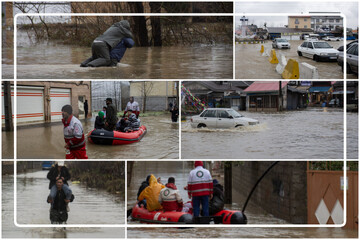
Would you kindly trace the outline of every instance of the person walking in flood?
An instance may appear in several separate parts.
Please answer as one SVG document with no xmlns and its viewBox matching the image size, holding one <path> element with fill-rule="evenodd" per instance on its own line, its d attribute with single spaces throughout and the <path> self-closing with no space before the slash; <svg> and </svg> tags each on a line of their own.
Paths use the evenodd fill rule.
<svg viewBox="0 0 360 240">
<path fill-rule="evenodd" d="M 69 209 L 68 204 L 74 200 L 74 197 L 71 193 L 71 197 L 72 198 L 68 199 L 64 191 L 64 179 L 60 178 L 56 180 L 56 184 L 54 185 L 56 190 L 55 195 L 52 202 L 51 201 L 50 215 L 50 219 L 52 224 L 60 224 L 65 223 L 67 222 Z"/>
<path fill-rule="evenodd" d="M 179 111 L 179 107 L 178 109 L 177 104 L 174 104 L 173 108 L 170 110 L 171 114 L 171 115 L 172 122 L 176 122 L 178 121 Z"/>
<path fill-rule="evenodd" d="M 125 53 L 126 49 L 130 48 L 134 45 L 133 36 L 130 30 L 130 23 L 126 20 L 122 20 L 122 21 L 115 23 L 102 34 L 95 39 L 92 44 L 92 56 L 81 63 L 80 67 L 90 67 L 111 66 L 115 66 L 121 59 Z"/>
<path fill-rule="evenodd" d="M 72 191 L 68 185 L 68 180 L 70 180 L 71 176 L 66 166 L 64 161 L 58 161 L 51 168 L 47 175 L 47 177 L 50 181 L 49 185 L 50 193 L 48 197 L 48 202 L 53 204 L 58 190 L 59 190 L 57 184 L 56 184 L 59 179 L 62 180 L 61 188 L 63 191 L 65 195 L 65 201 L 66 203 L 70 202 L 72 193 Z"/>
<path fill-rule="evenodd" d="M 73 110 L 71 105 L 64 105 L 61 110 L 63 118 L 62 120 L 64 127 L 63 132 L 64 134 L 66 154 L 66 159 L 88 159 L 86 152 L 86 143 L 83 131 L 83 127 L 81 123 L 73 114 Z"/>
<path fill-rule="evenodd" d="M 195 169 L 192 170 L 188 178 L 188 183 L 187 187 L 189 198 L 193 199 L 192 200 L 194 217 L 198 217 L 200 214 L 200 205 L 202 206 L 203 216 L 209 216 L 209 197 L 212 198 L 213 190 L 213 183 L 211 175 L 208 170 L 203 168 L 203 161 L 195 161 Z"/>
<path fill-rule="evenodd" d="M 112 131 L 115 129 L 118 119 L 117 115 L 117 111 L 116 108 L 112 102 L 112 98 L 108 98 L 104 101 L 106 101 L 107 109 L 106 113 L 105 126 L 105 130 Z"/>
<path fill-rule="evenodd" d="M 123 117 L 125 117 L 127 112 L 130 110 L 136 115 L 136 118 L 140 117 L 139 116 L 140 110 L 138 102 L 135 101 L 133 96 L 132 95 L 129 99 L 129 102 L 128 102 L 124 111 Z"/>
<path fill-rule="evenodd" d="M 88 114 L 88 102 L 89 101 L 85 100 L 84 105 L 85 119 L 87 118 Z"/>
</svg>

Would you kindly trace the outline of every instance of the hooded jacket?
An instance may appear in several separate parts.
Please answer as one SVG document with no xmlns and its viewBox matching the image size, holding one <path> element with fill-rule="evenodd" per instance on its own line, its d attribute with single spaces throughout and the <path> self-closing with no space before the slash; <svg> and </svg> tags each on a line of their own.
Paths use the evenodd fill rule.
<svg viewBox="0 0 360 240">
<path fill-rule="evenodd" d="M 187 188 L 189 197 L 200 196 L 207 196 L 213 193 L 213 185 L 212 178 L 209 171 L 208 170 L 203 168 L 203 165 L 201 161 L 196 161 L 195 164 L 195 169 L 192 170 L 189 175 Z"/>
<path fill-rule="evenodd" d="M 209 205 L 209 213 L 210 215 L 214 215 L 218 212 L 224 209 L 224 198 L 223 187 L 222 185 L 218 183 L 214 183 L 213 192 L 213 198 L 210 200 Z"/>
<path fill-rule="evenodd" d="M 149 186 L 144 189 L 141 193 L 138 199 L 140 201 L 144 199 L 146 199 L 147 209 L 148 211 L 152 211 L 162 209 L 162 207 L 159 202 L 158 200 L 161 189 L 165 188 L 165 186 L 157 182 L 157 180 L 154 175 L 151 175 L 149 181 Z"/>
<path fill-rule="evenodd" d="M 161 190 L 160 193 L 159 198 L 159 202 L 162 206 L 165 212 L 166 211 L 181 211 L 183 203 L 182 205 L 182 203 L 183 201 L 175 184 L 173 183 L 169 183 L 165 185 L 166 187 Z"/>
<path fill-rule="evenodd" d="M 123 38 L 133 38 L 132 34 L 130 30 L 130 25 L 128 21 L 126 20 L 122 20 L 122 21 L 115 23 L 109 28 L 101 35 L 94 40 L 95 41 L 102 41 L 107 43 L 110 47 L 110 49 L 114 48 L 118 43 L 120 43 Z"/>
</svg>

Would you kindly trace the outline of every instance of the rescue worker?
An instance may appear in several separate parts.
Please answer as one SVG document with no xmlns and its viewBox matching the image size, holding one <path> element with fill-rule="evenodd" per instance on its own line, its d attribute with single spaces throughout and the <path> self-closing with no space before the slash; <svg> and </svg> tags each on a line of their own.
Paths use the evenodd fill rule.
<svg viewBox="0 0 360 240">
<path fill-rule="evenodd" d="M 188 183 L 187 187 L 189 198 L 192 198 L 193 210 L 194 216 L 197 217 L 200 215 L 200 205 L 202 206 L 203 216 L 209 216 L 209 195 L 212 199 L 213 189 L 213 185 L 212 178 L 209 171 L 203 168 L 203 161 L 195 161 L 195 168 L 191 171 L 188 179 Z"/>
<path fill-rule="evenodd" d="M 159 202 L 161 205 L 164 211 L 174 211 L 181 212 L 183 207 L 183 201 L 175 184 L 175 178 L 171 177 L 168 179 L 168 183 L 165 186 L 160 192 L 159 198 Z"/>
<path fill-rule="evenodd" d="M 109 28 L 101 35 L 94 40 L 92 44 L 92 56 L 83 62 L 81 63 L 80 67 L 90 67 L 111 66 L 113 61 L 111 58 L 113 56 L 115 61 L 120 60 L 124 54 L 127 46 L 133 46 L 129 39 L 133 38 L 132 34 L 130 30 L 130 23 L 126 20 L 122 20 L 122 21 L 115 23 Z M 111 57 L 111 52 L 115 47 L 117 50 L 113 52 Z M 124 39 L 129 38 L 126 44 Z"/>
<path fill-rule="evenodd" d="M 126 108 L 125 108 L 123 117 L 125 117 L 127 112 L 130 110 L 132 110 L 133 114 L 134 112 L 135 114 L 138 119 L 140 111 L 139 105 L 135 100 L 134 102 L 134 98 L 132 95 L 129 99 L 129 102 L 127 104 Z"/>
<path fill-rule="evenodd" d="M 71 198 L 72 192 L 73 191 L 69 188 L 67 180 L 70 180 L 71 176 L 67 168 L 64 163 L 64 161 L 59 161 L 55 163 L 55 164 L 50 170 L 47 175 L 47 177 L 50 181 L 49 185 L 50 193 L 48 200 L 49 203 L 53 203 L 54 200 L 58 191 L 56 182 L 60 179 L 62 180 L 62 190 L 63 190 L 66 197 L 66 201 L 69 202 Z"/>
<path fill-rule="evenodd" d="M 149 180 L 149 186 L 144 189 L 139 196 L 138 200 L 141 201 L 144 199 L 146 200 L 147 209 L 148 211 L 152 211 L 162 209 L 162 207 L 159 202 L 158 200 L 161 189 L 165 188 L 165 186 L 159 183 L 158 182 L 154 175 L 151 174 Z"/>
<path fill-rule="evenodd" d="M 212 216 L 216 214 L 218 212 L 224 209 L 224 197 L 223 186 L 215 179 L 213 179 L 213 196 L 210 200 L 209 205 L 209 212 L 210 216 Z"/>
<path fill-rule="evenodd" d="M 109 131 L 113 131 L 115 129 L 117 121 L 118 121 L 117 115 L 117 111 L 115 106 L 114 106 L 112 102 L 112 98 L 108 98 L 104 101 L 106 101 L 107 108 L 106 112 L 105 129 Z"/>
<path fill-rule="evenodd" d="M 61 110 L 63 118 L 62 120 L 64 127 L 63 131 L 64 135 L 66 152 L 66 159 L 88 159 L 88 156 L 86 154 L 86 148 L 85 139 L 81 122 L 72 114 L 72 109 L 71 105 L 64 105 Z"/>
</svg>

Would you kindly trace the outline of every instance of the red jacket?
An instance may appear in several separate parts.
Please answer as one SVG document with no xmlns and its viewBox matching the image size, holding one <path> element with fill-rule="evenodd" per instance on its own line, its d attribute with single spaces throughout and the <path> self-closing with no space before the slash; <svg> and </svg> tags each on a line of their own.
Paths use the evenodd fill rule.
<svg viewBox="0 0 360 240">
<path fill-rule="evenodd" d="M 85 147 L 85 139 L 81 122 L 75 117 L 72 114 L 67 120 L 63 119 L 62 120 L 64 127 L 64 131 L 63 129 L 64 134 L 64 138 L 67 145 L 68 145 L 70 150 L 77 150 L 82 148 Z"/>
<path fill-rule="evenodd" d="M 188 180 L 188 184 L 187 188 L 189 196 L 189 197 L 200 196 L 205 196 L 209 195 L 213 193 L 213 185 L 212 178 L 209 171 L 201 166 L 197 166 L 196 168 L 191 171 Z"/>
<path fill-rule="evenodd" d="M 159 202 L 162 206 L 165 212 L 166 211 L 181 211 L 183 206 L 182 199 L 176 186 L 172 183 L 169 183 L 165 185 L 166 187 L 161 190 L 159 196 Z"/>
</svg>

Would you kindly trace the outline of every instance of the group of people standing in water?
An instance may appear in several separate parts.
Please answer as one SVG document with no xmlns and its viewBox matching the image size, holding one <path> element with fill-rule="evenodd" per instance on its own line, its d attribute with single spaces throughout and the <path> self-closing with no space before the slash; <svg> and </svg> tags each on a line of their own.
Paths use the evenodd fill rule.
<svg viewBox="0 0 360 240">
<path fill-rule="evenodd" d="M 157 179 L 153 174 L 149 175 L 144 182 L 142 182 L 137 194 L 138 205 L 144 207 L 149 211 L 161 210 L 166 211 L 170 211 L 187 212 L 192 213 L 195 217 L 202 216 L 211 216 L 224 209 L 224 198 L 223 187 L 216 179 L 212 179 L 210 172 L 203 167 L 203 161 L 195 161 L 195 168 L 190 172 L 187 184 L 187 186 L 183 188 L 188 191 L 188 196 L 193 201 L 184 203 L 184 202 L 176 185 L 175 184 L 175 177 L 170 177 L 165 185 L 162 184 L 160 178 Z"/>
</svg>

